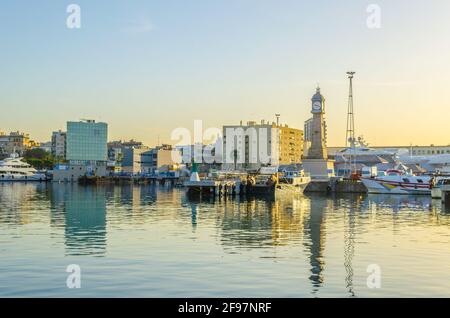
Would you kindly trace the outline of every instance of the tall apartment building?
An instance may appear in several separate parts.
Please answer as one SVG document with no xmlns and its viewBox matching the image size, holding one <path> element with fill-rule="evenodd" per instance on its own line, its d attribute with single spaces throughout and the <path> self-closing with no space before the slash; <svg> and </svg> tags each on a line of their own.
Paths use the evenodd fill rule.
<svg viewBox="0 0 450 318">
<path fill-rule="evenodd" d="M 304 147 L 303 145 L 304 133 L 302 130 L 291 128 L 286 125 L 284 126 L 278 126 L 280 133 L 280 156 L 279 161 L 280 165 L 285 165 L 301 163 L 301 159 L 303 155 L 303 151 Z"/>
<path fill-rule="evenodd" d="M 282 126 L 275 123 L 266 122 L 264 120 L 259 123 L 251 121 L 246 124 L 223 126 L 223 168 L 226 170 L 258 169 L 263 166 L 273 166 L 300 163 L 303 152 L 303 132 L 297 129 L 291 128 L 286 125 Z"/>
<path fill-rule="evenodd" d="M 51 152 L 53 156 L 54 157 L 60 159 L 66 159 L 66 142 L 67 136 L 66 132 L 62 132 L 61 130 L 52 133 L 51 144 Z"/>
</svg>

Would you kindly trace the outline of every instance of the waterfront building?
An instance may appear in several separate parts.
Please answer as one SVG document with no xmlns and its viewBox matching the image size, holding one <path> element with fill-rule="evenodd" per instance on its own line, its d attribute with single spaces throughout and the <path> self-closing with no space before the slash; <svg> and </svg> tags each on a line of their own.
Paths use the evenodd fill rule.
<svg viewBox="0 0 450 318">
<path fill-rule="evenodd" d="M 285 165 L 296 164 L 301 163 L 302 158 L 304 149 L 303 143 L 304 137 L 304 133 L 301 129 L 292 128 L 287 125 L 276 126 L 280 130 L 279 134 L 280 136 L 279 165 Z"/>
<path fill-rule="evenodd" d="M 18 131 L 15 132 L 12 132 L 8 134 L 2 133 L 0 131 L 0 154 L 7 155 L 11 155 L 9 154 L 16 153 L 20 155 L 20 156 L 24 154 L 26 150 L 40 146 L 38 145 L 40 144 L 30 139 L 29 135 Z"/>
<path fill-rule="evenodd" d="M 245 126 L 241 121 L 240 125 L 229 125 L 223 127 L 223 170 L 256 170 L 264 166 L 288 165 L 301 163 L 301 159 L 303 154 L 303 131 L 298 129 L 292 128 L 287 125 L 281 125 L 262 120 L 259 124 L 254 121 L 249 121 Z"/>
<path fill-rule="evenodd" d="M 51 153 L 52 151 L 52 142 L 50 141 L 48 142 L 41 142 L 38 148 L 39 148 L 47 152 L 47 153 Z"/>
<path fill-rule="evenodd" d="M 327 179 L 334 176 L 334 162 L 328 159 L 327 147 L 326 146 L 325 121 L 324 117 L 325 113 L 325 99 L 321 93 L 319 87 L 317 87 L 316 92 L 311 99 L 312 107 L 311 112 L 313 116 L 308 132 L 311 144 L 308 150 L 307 155 L 303 161 L 303 166 L 306 173 L 310 174 L 311 178 L 316 179 Z"/>
<path fill-rule="evenodd" d="M 141 154 L 149 150 L 149 148 L 144 146 L 133 146 L 131 147 L 126 147 L 122 149 L 121 171 L 125 173 L 134 174 L 138 174 L 142 172 L 141 158 Z"/>
<path fill-rule="evenodd" d="M 154 174 L 162 170 L 167 170 L 174 167 L 179 165 L 182 161 L 182 155 L 180 150 L 172 147 L 171 145 L 164 144 L 148 150 L 141 153 L 141 170 L 143 173 Z"/>
<path fill-rule="evenodd" d="M 97 123 L 93 120 L 84 120 L 77 122 L 71 121 L 67 122 L 66 156 L 67 164 L 60 164 L 55 167 L 53 177 L 54 181 L 77 181 L 81 176 L 88 175 L 105 176 L 107 163 L 107 123 Z"/>
<path fill-rule="evenodd" d="M 107 123 L 97 123 L 93 120 L 84 120 L 86 121 L 72 122 L 73 121 L 67 122 L 67 145 L 66 156 L 67 160 L 73 163 L 79 163 L 86 164 L 97 163 L 102 164 L 106 162 L 107 158 Z"/>
<path fill-rule="evenodd" d="M 54 158 L 65 160 L 66 158 L 66 145 L 67 133 L 60 130 L 52 133 L 51 144 L 51 152 Z"/>
<path fill-rule="evenodd" d="M 122 164 L 124 153 L 124 148 L 140 148 L 144 147 L 142 142 L 131 139 L 130 141 L 121 141 L 123 140 L 116 141 L 112 141 L 107 143 L 108 162 L 108 166 L 115 172 L 122 172 Z"/>
<path fill-rule="evenodd" d="M 231 125 L 223 126 L 223 162 L 222 166 L 224 170 L 256 170 L 264 166 L 275 166 L 279 164 L 280 132 L 276 126 L 262 120 L 260 124 L 250 120 L 245 126 L 241 121 L 240 125 Z"/>
<path fill-rule="evenodd" d="M 197 162 L 197 169 L 198 173 L 208 173 L 214 170 L 216 171 L 221 169 L 222 165 L 222 139 L 223 138 L 219 137 L 214 144 L 210 144 L 206 145 L 201 143 L 193 145 L 188 145 L 178 146 L 174 147 L 179 150 L 182 158 L 182 162 L 186 167 L 190 169 L 193 161 Z"/>
</svg>

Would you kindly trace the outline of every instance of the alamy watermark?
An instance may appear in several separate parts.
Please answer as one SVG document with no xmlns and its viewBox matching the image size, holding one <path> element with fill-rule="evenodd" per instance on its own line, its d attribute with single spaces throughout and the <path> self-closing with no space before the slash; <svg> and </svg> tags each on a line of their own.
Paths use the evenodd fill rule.
<svg viewBox="0 0 450 318">
<path fill-rule="evenodd" d="M 195 119 L 194 124 L 193 135 L 189 129 L 180 127 L 173 130 L 171 134 L 171 140 L 175 142 L 175 146 L 171 156 L 173 160 L 179 160 L 178 151 L 182 150 L 182 163 L 201 163 L 250 164 L 277 165 L 279 156 L 280 138 L 279 128 L 270 124 L 252 125 L 225 126 L 221 129 L 214 127 L 210 127 L 203 131 L 203 122 Z"/>
<path fill-rule="evenodd" d="M 369 14 L 366 20 L 366 24 L 369 29 L 380 29 L 381 27 L 381 9 L 380 5 L 376 4 L 371 4 L 366 8 L 366 12 Z"/>
<path fill-rule="evenodd" d="M 81 268 L 79 265 L 75 264 L 71 264 L 67 266 L 66 271 L 67 273 L 71 273 L 67 276 L 66 283 L 67 288 L 72 289 L 77 289 L 81 288 Z"/>
<path fill-rule="evenodd" d="M 69 13 L 69 14 L 66 20 L 66 25 L 68 29 L 80 29 L 81 27 L 81 7 L 77 4 L 69 4 L 66 9 L 66 12 Z"/>
<path fill-rule="evenodd" d="M 366 283 L 368 288 L 371 289 L 377 289 L 381 288 L 381 269 L 379 265 L 375 264 L 370 264 L 367 268 L 366 272 L 370 274 L 367 278 Z"/>
</svg>

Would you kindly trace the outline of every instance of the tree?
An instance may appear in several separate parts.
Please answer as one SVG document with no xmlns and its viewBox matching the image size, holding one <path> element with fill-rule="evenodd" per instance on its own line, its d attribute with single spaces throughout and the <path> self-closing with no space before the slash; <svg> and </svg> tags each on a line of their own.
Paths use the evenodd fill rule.
<svg viewBox="0 0 450 318">
<path fill-rule="evenodd" d="M 29 149 L 25 151 L 24 156 L 24 161 L 26 162 L 35 168 L 39 170 L 46 169 L 52 169 L 55 163 L 55 161 L 54 157 L 43 149 L 39 148 L 32 148 L 34 149 Z"/>
</svg>

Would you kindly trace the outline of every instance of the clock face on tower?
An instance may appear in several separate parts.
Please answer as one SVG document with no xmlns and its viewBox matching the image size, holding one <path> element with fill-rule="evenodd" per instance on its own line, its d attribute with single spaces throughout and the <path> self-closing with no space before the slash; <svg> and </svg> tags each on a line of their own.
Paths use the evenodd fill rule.
<svg viewBox="0 0 450 318">
<path fill-rule="evenodd" d="M 312 106 L 313 106 L 313 111 L 318 112 L 320 112 L 322 109 L 322 103 L 319 101 L 315 101 L 317 102 L 314 102 Z"/>
</svg>

